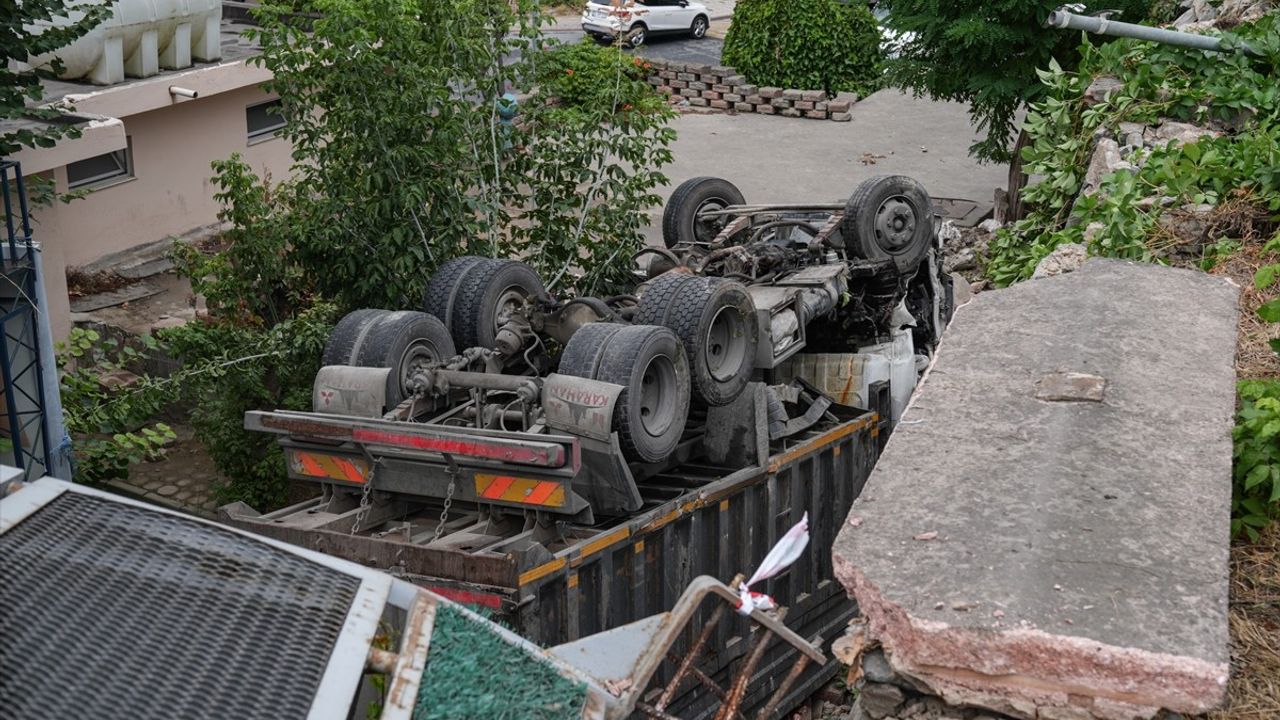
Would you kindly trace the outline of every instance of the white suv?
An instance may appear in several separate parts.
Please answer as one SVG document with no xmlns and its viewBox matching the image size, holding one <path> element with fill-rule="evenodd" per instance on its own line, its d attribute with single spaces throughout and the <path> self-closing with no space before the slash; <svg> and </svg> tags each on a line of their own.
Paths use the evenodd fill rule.
<svg viewBox="0 0 1280 720">
<path fill-rule="evenodd" d="M 582 15 L 582 25 L 585 32 L 602 42 L 613 42 L 621 34 L 626 45 L 633 47 L 642 45 L 650 35 L 687 34 L 698 40 L 705 36 L 709 26 L 708 11 L 704 5 L 684 0 L 637 0 L 623 3 L 621 7 L 614 7 L 612 0 L 590 0 Z"/>
</svg>

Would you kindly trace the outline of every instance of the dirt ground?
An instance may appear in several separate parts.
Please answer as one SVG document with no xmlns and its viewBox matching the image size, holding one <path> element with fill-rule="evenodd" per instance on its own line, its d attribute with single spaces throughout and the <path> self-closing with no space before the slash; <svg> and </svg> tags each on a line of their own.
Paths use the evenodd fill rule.
<svg viewBox="0 0 1280 720">
<path fill-rule="evenodd" d="M 1280 717 L 1280 524 L 1273 524 L 1257 543 L 1238 543 L 1232 546 L 1230 617 L 1232 645 L 1231 652 L 1232 673 L 1229 681 L 1227 703 L 1222 709 L 1210 715 L 1211 720 L 1274 720 Z"/>
</svg>

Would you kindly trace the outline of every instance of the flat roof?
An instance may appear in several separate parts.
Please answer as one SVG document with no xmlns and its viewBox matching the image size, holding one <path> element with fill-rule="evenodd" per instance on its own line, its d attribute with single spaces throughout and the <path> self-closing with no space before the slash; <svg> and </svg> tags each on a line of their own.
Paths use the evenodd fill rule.
<svg viewBox="0 0 1280 720">
<path fill-rule="evenodd" d="M 70 95 L 89 94 L 109 89 L 120 88 L 139 84 L 159 82 L 169 77 L 196 69 L 206 68 L 240 61 L 257 53 L 259 46 L 244 35 L 245 30 L 255 26 L 248 23 L 223 18 L 221 22 L 221 33 L 220 42 L 223 56 L 219 60 L 210 62 L 193 62 L 191 66 L 185 68 L 161 71 L 155 75 L 144 78 L 126 78 L 123 82 L 110 85 L 98 85 L 86 82 L 50 79 L 42 81 L 45 97 L 34 105 L 44 105 L 54 103 Z"/>
</svg>

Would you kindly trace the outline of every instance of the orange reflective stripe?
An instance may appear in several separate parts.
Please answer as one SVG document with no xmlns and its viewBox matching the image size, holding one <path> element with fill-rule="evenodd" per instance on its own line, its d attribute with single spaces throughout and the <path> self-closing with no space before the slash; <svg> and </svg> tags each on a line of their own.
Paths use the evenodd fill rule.
<svg viewBox="0 0 1280 720">
<path fill-rule="evenodd" d="M 562 507 L 566 504 L 567 492 L 563 484 L 558 482 L 528 478 L 482 473 L 477 473 L 474 477 L 477 498 L 523 504 Z"/>
<path fill-rule="evenodd" d="M 543 481 L 538 483 L 525 499 L 526 502 L 541 505 L 545 505 L 553 492 L 561 486 L 557 483 L 548 481 Z"/>
<path fill-rule="evenodd" d="M 516 479 L 509 476 L 495 476 L 491 484 L 487 487 L 483 493 L 483 497 L 494 499 L 499 498 Z"/>
<path fill-rule="evenodd" d="M 316 477 L 326 477 L 325 469 L 312 457 L 306 453 L 300 452 L 296 455 L 302 465 L 304 474 Z"/>
<path fill-rule="evenodd" d="M 350 460 L 343 458 L 338 458 L 337 462 L 344 473 L 347 479 L 353 482 L 360 483 L 365 482 L 364 473 Z"/>
</svg>

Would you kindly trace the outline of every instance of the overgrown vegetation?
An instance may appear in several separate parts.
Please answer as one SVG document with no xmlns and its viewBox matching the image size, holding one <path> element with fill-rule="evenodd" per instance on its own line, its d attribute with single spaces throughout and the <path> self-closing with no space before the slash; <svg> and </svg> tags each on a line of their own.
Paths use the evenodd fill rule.
<svg viewBox="0 0 1280 720">
<path fill-rule="evenodd" d="M 739 0 L 724 42 L 722 61 L 736 68 L 753 84 L 797 89 L 824 90 L 831 96 L 844 90 L 866 95 L 879 88 L 883 69 L 880 30 L 865 3 L 843 3 L 836 0 Z"/>
<path fill-rule="evenodd" d="M 1238 383 L 1241 405 L 1233 435 L 1235 442 L 1234 461 L 1233 534 L 1246 533 L 1250 539 L 1257 541 L 1260 532 L 1271 520 L 1280 515 L 1280 381 L 1251 380 Z"/>
<path fill-rule="evenodd" d="M 1082 45 L 1083 60 L 1078 72 L 1069 72 L 1054 64 L 1040 74 L 1048 96 L 1033 106 L 1024 126 L 1033 143 L 1022 151 L 1027 172 L 1044 178 L 1024 190 L 1022 197 L 1032 211 L 994 244 L 989 273 L 1001 286 L 1029 276 L 1039 260 L 1063 242 L 1086 242 L 1085 232 L 1094 222 L 1102 225 L 1101 231 L 1091 232 L 1088 242 L 1092 254 L 1154 261 L 1166 256 L 1168 238 L 1158 221 L 1171 209 L 1187 204 L 1221 205 L 1232 200 L 1263 211 L 1244 228 L 1217 228 L 1224 232 L 1257 233 L 1271 228 L 1270 214 L 1280 211 L 1280 18 L 1272 14 L 1256 24 L 1240 28 L 1241 35 L 1267 56 L 1257 60 L 1240 53 L 1212 54 L 1121 39 L 1098 48 Z M 1077 200 L 1098 133 L 1117 134 L 1121 122 L 1157 124 L 1164 119 L 1202 123 L 1215 122 L 1229 132 L 1192 143 L 1169 143 L 1155 149 L 1136 172 L 1122 171 L 1105 175 L 1097 192 Z M 1117 76 L 1124 84 L 1104 101 L 1089 106 L 1084 90 L 1098 76 Z"/>
<path fill-rule="evenodd" d="M 888 11 L 887 25 L 903 40 L 897 56 L 889 63 L 888 82 L 933 98 L 968 103 L 974 126 L 986 136 L 969 149 L 980 160 L 1009 162 L 1017 112 L 1027 103 L 1037 101 L 1046 94 L 1036 72 L 1054 62 L 1070 70 L 1078 59 L 1079 34 L 1042 27 L 1049 13 L 1063 5 L 1059 0 L 880 0 L 879 6 Z M 1169 10 L 1153 0 L 1112 0 L 1086 2 L 1084 13 L 1118 9 L 1116 19 L 1141 23 L 1153 10 L 1164 15 Z"/>
<path fill-rule="evenodd" d="M 1216 272 L 1229 269 L 1249 283 L 1242 296 L 1242 376 L 1235 442 L 1233 532 L 1256 539 L 1260 529 L 1280 514 L 1280 374 L 1274 353 L 1280 353 L 1275 323 L 1280 322 L 1280 58 L 1280 14 L 1273 13 L 1227 37 L 1227 43 L 1246 42 L 1262 54 L 1257 58 L 1241 53 L 1214 54 L 1127 40 L 1080 47 L 1081 65 L 1073 73 L 1054 63 L 1040 74 L 1045 96 L 1032 107 L 1024 126 L 1032 143 L 1022 151 L 1026 171 L 1041 178 L 1022 192 L 1030 214 L 994 239 L 986 271 L 1000 286 L 1029 277 L 1039 261 L 1063 243 L 1084 243 L 1091 255 L 1193 266 Z M 1089 164 L 1103 138 L 1123 138 L 1174 120 L 1213 129 L 1197 139 L 1201 132 L 1129 150 L 1124 162 L 1097 179 L 1097 187 L 1082 193 Z M 1103 75 L 1118 79 L 1120 86 L 1104 99 L 1087 97 L 1086 88 Z"/>
<path fill-rule="evenodd" d="M 281 183 L 258 177 L 239 156 L 214 163 L 221 219 L 230 226 L 221 248 L 209 255 L 179 244 L 174 251 L 177 267 L 207 304 L 208 314 L 183 327 L 161 332 L 160 342 L 192 372 L 182 383 L 184 405 L 219 470 L 230 479 L 219 500 L 243 500 L 262 510 L 283 503 L 286 486 L 282 455 L 269 437 L 241 429 L 248 409 L 309 408 L 311 384 L 332 323 L 343 313 L 361 307 L 418 308 L 433 268 L 458 254 L 523 257 L 557 290 L 610 294 L 621 285 L 627 260 L 641 245 L 645 209 L 655 204 L 674 134 L 667 126 L 673 112 L 645 81 L 645 62 L 594 44 L 544 48 L 533 0 L 494 4 L 483 0 L 293 0 L 288 7 L 264 6 L 259 13 L 260 63 L 274 73 L 268 88 L 279 94 L 296 165 L 294 177 Z M 525 89 L 532 93 L 514 109 L 506 90 Z"/>
<path fill-rule="evenodd" d="M 164 445 L 176 437 L 169 425 L 152 420 L 166 402 L 174 397 L 176 384 L 136 375 L 145 353 L 159 347 L 153 336 L 143 336 L 138 339 L 139 348 L 111 338 L 104 338 L 95 330 L 76 328 L 58 348 L 57 360 L 61 378 L 60 387 L 66 428 L 73 438 L 73 464 L 77 479 L 95 483 L 125 477 L 131 464 L 160 458 Z"/>
</svg>

